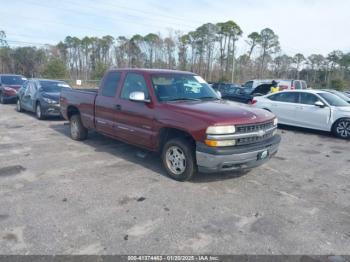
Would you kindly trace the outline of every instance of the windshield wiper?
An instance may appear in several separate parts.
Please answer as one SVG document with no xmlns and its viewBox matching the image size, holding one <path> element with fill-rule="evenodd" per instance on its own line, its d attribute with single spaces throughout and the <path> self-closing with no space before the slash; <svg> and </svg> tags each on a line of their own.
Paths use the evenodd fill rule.
<svg viewBox="0 0 350 262">
<path fill-rule="evenodd" d="M 200 101 L 200 99 L 190 98 L 182 97 L 184 98 L 175 98 L 167 101 L 182 101 L 180 100 L 185 101 Z"/>
</svg>

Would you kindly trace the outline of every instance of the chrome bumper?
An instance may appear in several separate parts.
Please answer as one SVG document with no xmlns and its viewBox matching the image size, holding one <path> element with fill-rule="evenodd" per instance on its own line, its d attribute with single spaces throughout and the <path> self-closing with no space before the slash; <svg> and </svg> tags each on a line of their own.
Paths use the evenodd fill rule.
<svg viewBox="0 0 350 262">
<path fill-rule="evenodd" d="M 268 161 L 271 157 L 277 153 L 280 141 L 280 136 L 276 135 L 271 141 L 262 145 L 261 144 L 254 147 L 247 147 L 247 151 L 242 148 L 236 151 L 232 149 L 232 153 L 227 152 L 223 151 L 217 153 L 199 151 L 197 146 L 196 157 L 198 168 L 200 172 L 220 172 L 234 170 L 244 169 L 248 169 L 256 167 L 261 165 Z M 269 154 L 264 159 L 259 159 L 259 156 L 264 152 Z"/>
</svg>

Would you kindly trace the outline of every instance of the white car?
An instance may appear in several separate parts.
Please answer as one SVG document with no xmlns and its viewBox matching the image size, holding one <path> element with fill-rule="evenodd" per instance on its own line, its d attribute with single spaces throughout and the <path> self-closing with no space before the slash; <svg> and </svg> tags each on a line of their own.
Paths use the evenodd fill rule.
<svg viewBox="0 0 350 262">
<path fill-rule="evenodd" d="M 252 102 L 252 105 L 259 108 L 265 109 L 273 113 L 278 117 L 279 123 L 288 125 L 308 128 L 332 132 L 336 136 L 350 139 L 350 106 L 348 103 L 337 96 L 328 92 L 319 90 L 296 90 L 294 91 L 283 91 L 259 97 L 255 97 Z"/>
</svg>

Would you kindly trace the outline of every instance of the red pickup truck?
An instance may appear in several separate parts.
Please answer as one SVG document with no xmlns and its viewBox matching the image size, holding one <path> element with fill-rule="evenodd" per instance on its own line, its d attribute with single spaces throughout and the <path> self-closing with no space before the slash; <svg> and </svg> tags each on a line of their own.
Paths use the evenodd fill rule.
<svg viewBox="0 0 350 262">
<path fill-rule="evenodd" d="M 60 100 L 61 112 L 65 119 L 70 120 L 70 133 L 73 140 L 83 140 L 87 138 L 88 130 L 94 130 L 110 137 L 153 151 L 159 151 L 165 169 L 171 178 L 181 181 L 188 180 L 198 172 L 215 172 L 242 169 L 250 169 L 264 163 L 276 153 L 281 139 L 276 133 L 277 125 L 277 118 L 270 112 L 245 105 L 220 99 L 220 94 L 216 93 L 200 76 L 189 72 L 166 70 L 138 69 L 120 69 L 107 72 L 102 81 L 99 90 L 82 90 L 66 89 L 62 90 Z"/>
</svg>

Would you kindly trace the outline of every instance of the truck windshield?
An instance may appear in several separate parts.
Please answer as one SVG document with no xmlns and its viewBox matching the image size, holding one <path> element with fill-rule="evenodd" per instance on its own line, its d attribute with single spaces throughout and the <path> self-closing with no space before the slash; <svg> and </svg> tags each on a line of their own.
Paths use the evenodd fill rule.
<svg viewBox="0 0 350 262">
<path fill-rule="evenodd" d="M 22 85 L 26 79 L 27 78 L 25 78 L 21 76 L 16 76 L 16 75 L 14 76 L 1 76 L 1 80 L 2 84 L 9 85 Z"/>
<path fill-rule="evenodd" d="M 219 99 L 218 94 L 200 77 L 195 75 L 177 74 L 161 74 L 157 75 L 152 75 L 152 83 L 157 97 L 159 101 L 167 101 L 190 100 L 198 100 L 211 99 L 215 100 Z"/>
<path fill-rule="evenodd" d="M 69 89 L 69 85 L 64 82 L 58 81 L 40 81 L 40 87 L 44 92 L 53 93 L 60 92 L 63 87 L 68 87 Z"/>
</svg>

